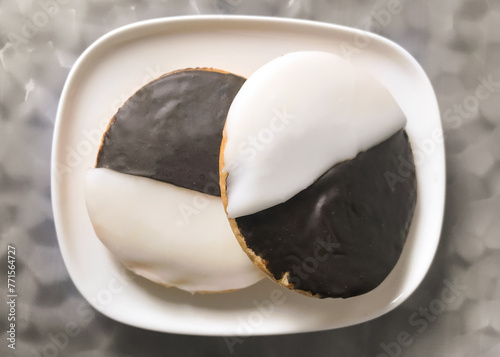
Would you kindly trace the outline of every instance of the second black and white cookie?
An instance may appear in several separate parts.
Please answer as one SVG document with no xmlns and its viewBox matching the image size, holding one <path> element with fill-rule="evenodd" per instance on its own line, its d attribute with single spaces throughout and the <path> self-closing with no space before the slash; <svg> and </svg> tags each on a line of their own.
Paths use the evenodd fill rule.
<svg viewBox="0 0 500 357">
<path fill-rule="evenodd" d="M 334 55 L 322 52 L 298 52 L 283 56 L 261 67 L 244 84 L 231 105 L 225 127 L 220 160 L 222 198 L 233 230 L 241 246 L 256 265 L 276 281 L 289 288 L 316 297 L 346 298 L 366 293 L 379 286 L 396 265 L 405 243 L 416 203 L 416 178 L 411 147 L 405 130 L 406 118 L 389 91 L 370 74 Z M 400 171 L 402 166 L 405 171 L 404 179 L 394 182 L 391 178 Z"/>
<path fill-rule="evenodd" d="M 218 161 L 223 128 L 229 106 L 245 79 L 239 76 L 214 69 L 203 68 L 182 70 L 167 74 L 141 88 L 122 106 L 111 120 L 98 154 L 96 167 L 87 171 L 85 193 L 88 213 L 97 236 L 115 257 L 133 272 L 163 285 L 172 286 L 191 292 L 217 292 L 244 288 L 262 279 L 263 275 L 240 249 L 226 218 L 220 197 L 218 181 Z"/>
</svg>

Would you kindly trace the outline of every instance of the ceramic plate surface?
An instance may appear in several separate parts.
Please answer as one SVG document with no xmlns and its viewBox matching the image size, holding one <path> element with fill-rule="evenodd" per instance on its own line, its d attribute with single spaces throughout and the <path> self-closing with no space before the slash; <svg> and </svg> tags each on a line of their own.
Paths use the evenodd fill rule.
<svg viewBox="0 0 500 357">
<path fill-rule="evenodd" d="M 125 26 L 102 37 L 86 50 L 74 66 L 67 80 L 59 106 L 52 153 L 52 198 L 59 244 L 70 276 L 81 293 L 97 310 L 118 321 L 147 329 L 175 333 L 209 335 L 255 335 L 293 333 L 328 329 L 351 325 L 372 319 L 398 306 L 416 289 L 428 270 L 438 245 L 443 214 L 445 189 L 444 147 L 438 105 L 430 82 L 418 63 L 401 47 L 379 36 L 341 26 L 298 20 L 253 17 L 215 16 L 196 16 L 153 20 Z M 387 86 L 402 108 L 408 119 L 407 128 L 417 161 L 418 201 L 409 236 L 398 265 L 380 286 L 365 295 L 347 299 L 314 299 L 289 291 L 266 279 L 249 288 L 226 294 L 193 295 L 173 288 L 165 288 L 127 273 L 96 238 L 86 211 L 83 189 L 85 171 L 94 166 L 101 138 L 109 120 L 126 99 L 144 84 L 169 71 L 191 67 L 214 67 L 247 77 L 265 63 L 285 53 L 304 50 L 319 50 L 337 54 L 366 69 Z"/>
</svg>

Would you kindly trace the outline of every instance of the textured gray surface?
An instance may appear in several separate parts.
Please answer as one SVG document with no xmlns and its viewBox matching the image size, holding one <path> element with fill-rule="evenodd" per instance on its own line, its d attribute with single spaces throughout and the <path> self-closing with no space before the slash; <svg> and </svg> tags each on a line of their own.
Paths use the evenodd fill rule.
<svg viewBox="0 0 500 357">
<path fill-rule="evenodd" d="M 17 246 L 17 333 L 17 350 L 8 349 L 5 337 L 0 342 L 0 355 L 33 356 L 134 356 L 249 355 L 294 356 L 314 354 L 320 356 L 500 356 L 500 114 L 500 0 L 403 0 L 399 1 L 325 0 L 203 0 L 181 1 L 58 1 L 5 0 L 0 2 L 0 253 L 2 300 L 6 295 L 7 243 Z M 427 277 L 415 293 L 397 309 L 373 321 L 344 329 L 297 335 L 247 338 L 235 345 L 232 353 L 224 338 L 186 336 L 156 333 L 129 327 L 108 319 L 88 307 L 69 279 L 59 251 L 53 225 L 50 201 L 50 150 L 56 107 L 66 76 L 78 55 L 99 36 L 122 25 L 145 19 L 197 13 L 228 13 L 298 17 L 364 28 L 370 24 L 373 29 L 408 49 L 426 70 L 435 88 L 444 121 L 447 155 L 447 202 L 442 238 L 437 255 Z M 7 329 L 6 304 L 2 302 L 0 324 L 3 337 Z M 442 296 L 450 282 L 457 284 L 456 297 Z M 482 80 L 490 78 L 496 83 L 486 90 L 476 91 Z M 404 330 L 412 337 L 403 346 L 396 341 Z M 71 336 L 61 333 L 68 327 L 76 327 Z"/>
</svg>

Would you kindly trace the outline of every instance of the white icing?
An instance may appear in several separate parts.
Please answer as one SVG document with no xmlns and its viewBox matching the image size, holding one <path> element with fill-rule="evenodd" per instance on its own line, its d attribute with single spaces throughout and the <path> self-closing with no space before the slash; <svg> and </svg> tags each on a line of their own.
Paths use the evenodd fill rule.
<svg viewBox="0 0 500 357">
<path fill-rule="evenodd" d="M 138 274 L 159 283 L 177 287 L 191 292 L 198 291 L 219 291 L 243 288 L 253 284 L 263 278 L 263 274 L 255 267 L 240 247 L 230 227 L 220 198 L 208 195 L 150 179 L 116 172 L 108 169 L 98 168 L 87 171 L 85 194 L 88 212 L 96 234 L 108 249 L 128 268 Z"/>
<path fill-rule="evenodd" d="M 368 73 L 337 56 L 323 52 L 297 52 L 285 55 L 266 64 L 253 73 L 244 84 L 231 105 L 226 124 L 227 141 L 224 152 L 225 166 L 222 170 L 229 173 L 227 182 L 228 216 L 233 218 L 254 213 L 284 202 L 312 184 L 319 177 L 336 164 L 355 157 L 359 153 L 379 144 L 405 126 L 406 118 L 389 91 L 377 80 Z"/>
</svg>

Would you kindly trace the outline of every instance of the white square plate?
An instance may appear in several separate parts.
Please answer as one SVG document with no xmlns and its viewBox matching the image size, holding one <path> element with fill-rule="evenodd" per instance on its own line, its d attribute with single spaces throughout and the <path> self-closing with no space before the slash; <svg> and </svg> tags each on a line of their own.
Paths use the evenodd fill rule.
<svg viewBox="0 0 500 357">
<path fill-rule="evenodd" d="M 444 149 L 439 111 L 431 84 L 420 66 L 404 49 L 382 37 L 346 27 L 307 21 L 271 18 L 223 16 L 196 16 L 153 20 L 122 27 L 102 37 L 85 51 L 74 66 L 64 87 L 58 111 L 52 153 L 52 194 L 54 213 L 60 248 L 71 277 L 82 295 L 100 312 L 120 322 L 152 330 L 177 333 L 207 335 L 256 335 L 293 333 L 328 329 L 351 325 L 372 319 L 396 307 L 412 293 L 423 279 L 433 259 L 439 240 L 444 205 L 445 185 Z M 83 192 L 85 170 L 93 167 L 102 135 L 109 120 L 126 99 L 144 84 L 169 71 L 191 67 L 214 67 L 247 77 L 263 64 L 285 53 L 302 50 L 317 50 L 335 53 L 365 68 L 387 86 L 408 117 L 407 129 L 417 160 L 418 201 L 409 236 L 398 264 L 385 281 L 373 291 L 354 298 L 321 300 L 303 296 L 281 287 L 267 279 L 249 288 L 225 294 L 192 295 L 174 288 L 165 288 L 127 273 L 96 238 L 86 211 Z"/>
</svg>

